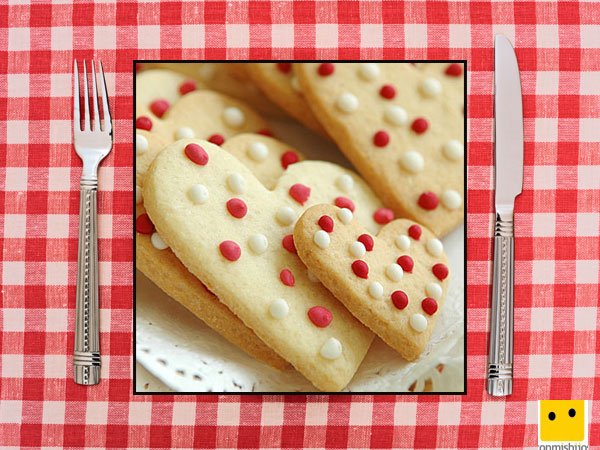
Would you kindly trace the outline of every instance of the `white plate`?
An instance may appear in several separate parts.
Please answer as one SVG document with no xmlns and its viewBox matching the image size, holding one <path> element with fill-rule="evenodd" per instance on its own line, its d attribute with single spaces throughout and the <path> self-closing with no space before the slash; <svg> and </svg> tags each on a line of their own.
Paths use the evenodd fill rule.
<svg viewBox="0 0 600 450">
<path fill-rule="evenodd" d="M 154 376 L 172 390 L 182 392 L 314 392 L 315 388 L 303 377 L 295 371 L 280 372 L 257 361 L 227 341 L 166 295 L 138 271 L 136 277 L 136 360 Z M 464 227 L 462 226 L 443 239 L 453 276 L 447 298 L 426 351 L 416 362 L 408 363 L 379 339 L 375 340 L 361 366 L 346 390 L 354 392 L 404 392 L 416 381 L 416 391 L 421 390 L 426 379 L 432 380 L 434 390 L 440 392 L 462 392 L 464 388 L 464 338 L 463 334 L 464 314 Z M 278 122 L 271 125 L 276 136 L 305 153 L 308 158 L 332 161 L 346 167 L 352 167 L 334 145 L 292 123 Z M 444 368 L 441 374 L 435 368 L 442 363 Z"/>
</svg>

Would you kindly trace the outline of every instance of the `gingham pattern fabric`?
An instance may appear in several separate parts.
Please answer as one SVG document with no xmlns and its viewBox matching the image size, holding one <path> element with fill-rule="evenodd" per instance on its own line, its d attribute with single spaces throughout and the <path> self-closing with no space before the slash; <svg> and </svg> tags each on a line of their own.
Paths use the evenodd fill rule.
<svg viewBox="0 0 600 450">
<path fill-rule="evenodd" d="M 600 9 L 596 2 L 386 2 L 288 1 L 129 2 L 32 4 L 18 1 L 0 5 L 0 237 L 2 246 L 0 332 L 0 447 L 218 448 L 291 447 L 521 448 L 537 446 L 537 399 L 593 399 L 600 394 L 599 358 L 600 150 Z M 133 58 L 252 58 L 384 59 L 423 58 L 467 59 L 469 63 L 468 334 L 468 396 L 132 396 L 132 347 L 132 62 Z M 490 285 L 492 212 L 493 34 L 504 33 L 516 44 L 523 85 L 525 124 L 525 158 L 524 191 L 516 206 L 515 375 L 514 395 L 507 399 L 490 399 L 484 389 Z M 71 146 L 71 79 L 72 61 L 101 57 L 107 72 L 114 120 L 115 147 L 101 168 L 99 203 L 100 275 L 103 381 L 98 387 L 84 388 L 71 382 L 80 163 Z M 600 402 L 591 401 L 590 445 L 600 446 Z"/>
</svg>

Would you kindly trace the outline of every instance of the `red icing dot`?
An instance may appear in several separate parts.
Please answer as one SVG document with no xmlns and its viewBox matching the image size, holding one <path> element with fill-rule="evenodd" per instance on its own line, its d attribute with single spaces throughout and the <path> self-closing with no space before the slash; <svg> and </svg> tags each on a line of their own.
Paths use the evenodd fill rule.
<svg viewBox="0 0 600 450">
<path fill-rule="evenodd" d="M 244 217 L 247 213 L 247 206 L 244 201 L 238 198 L 233 198 L 228 200 L 226 204 L 227 209 L 230 214 L 234 217 L 239 219 Z"/>
<path fill-rule="evenodd" d="M 241 254 L 241 249 L 237 243 L 233 241 L 227 240 L 220 243 L 219 248 L 221 253 L 227 260 L 232 261 L 236 261 L 240 258 Z"/>
<path fill-rule="evenodd" d="M 300 160 L 298 156 L 295 152 L 291 151 L 286 151 L 281 157 L 281 164 L 284 169 L 287 169 L 289 165 L 296 163 Z"/>
<path fill-rule="evenodd" d="M 140 116 L 140 117 L 136 119 L 136 127 L 137 129 L 141 129 L 149 131 L 152 129 L 152 122 L 149 117 L 144 116 Z"/>
<path fill-rule="evenodd" d="M 397 309 L 401 310 L 405 308 L 408 304 L 408 297 L 406 293 L 402 291 L 398 290 L 399 291 L 395 291 L 391 294 L 391 298 L 392 302 Z"/>
<path fill-rule="evenodd" d="M 321 63 L 318 69 L 318 74 L 321 76 L 327 76 L 331 75 L 334 71 L 334 64 L 330 63 Z"/>
<path fill-rule="evenodd" d="M 163 99 L 159 99 L 154 101 L 150 104 L 150 109 L 154 115 L 155 114 L 159 118 L 163 116 L 165 112 L 169 109 L 170 105 L 168 101 Z"/>
<path fill-rule="evenodd" d="M 257 134 L 258 134 L 269 137 L 273 137 L 273 134 L 269 129 L 265 128 L 264 128 L 259 130 L 258 129 Z"/>
<path fill-rule="evenodd" d="M 144 69 L 144 65 L 141 63 L 136 63 L 136 64 L 135 68 L 136 72 L 137 73 L 143 70 Z"/>
<path fill-rule="evenodd" d="M 410 226 L 408 230 L 408 235 L 415 240 L 419 240 L 422 233 L 422 229 L 419 225 L 413 224 L 415 225 Z"/>
<path fill-rule="evenodd" d="M 136 232 L 143 234 L 151 234 L 154 232 L 155 228 L 151 220 L 148 215 L 149 214 L 144 213 L 137 217 L 136 222 Z"/>
<path fill-rule="evenodd" d="M 312 323 L 316 326 L 322 328 L 326 327 L 332 322 L 333 316 L 331 312 L 327 309 L 323 307 L 319 306 L 315 306 L 310 308 L 307 314 Z"/>
<path fill-rule="evenodd" d="M 394 219 L 394 215 L 393 211 L 387 208 L 381 208 L 376 211 L 375 210 L 374 216 L 373 216 L 376 223 L 381 224 L 386 224 L 393 220 Z"/>
<path fill-rule="evenodd" d="M 193 143 L 191 143 L 186 146 L 184 151 L 186 155 L 190 160 L 196 164 L 203 166 L 207 164 L 209 159 L 208 155 L 204 149 L 200 145 Z"/>
<path fill-rule="evenodd" d="M 418 203 L 420 207 L 426 210 L 431 210 L 436 209 L 439 203 L 439 200 L 436 194 L 432 192 L 428 191 L 421 194 L 418 200 Z"/>
<path fill-rule="evenodd" d="M 411 128 L 414 132 L 418 134 L 422 134 L 426 131 L 427 131 L 429 125 L 426 119 L 422 118 L 418 118 L 413 121 Z"/>
<path fill-rule="evenodd" d="M 434 315 L 438 308 L 437 302 L 432 298 L 427 297 L 423 300 L 421 304 L 422 309 L 429 315 Z"/>
<path fill-rule="evenodd" d="M 379 92 L 380 96 L 386 99 L 392 99 L 396 96 L 396 92 L 395 88 L 391 85 L 383 85 Z"/>
<path fill-rule="evenodd" d="M 277 63 L 276 67 L 281 73 L 288 74 L 291 72 L 292 68 L 292 64 L 290 63 Z"/>
<path fill-rule="evenodd" d="M 196 81 L 192 80 L 186 80 L 180 85 L 179 89 L 180 95 L 184 95 L 193 91 L 197 89 Z"/>
<path fill-rule="evenodd" d="M 455 63 L 453 63 L 448 66 L 445 72 L 446 75 L 451 76 L 458 77 L 462 75 L 463 71 L 462 65 Z"/>
<path fill-rule="evenodd" d="M 364 246 L 367 252 L 368 251 L 372 251 L 374 246 L 374 242 L 373 238 L 369 235 L 367 234 L 363 234 L 358 237 L 357 241 L 361 242 Z"/>
<path fill-rule="evenodd" d="M 354 212 L 355 208 L 354 202 L 346 197 L 340 196 L 341 197 L 337 197 L 334 201 L 335 206 L 339 207 L 340 208 L 346 208 L 350 210 L 352 212 Z"/>
<path fill-rule="evenodd" d="M 383 147 L 387 146 L 390 140 L 389 134 L 385 131 L 381 130 L 375 133 L 373 137 L 373 142 L 375 146 L 379 147 Z"/>
<path fill-rule="evenodd" d="M 369 269 L 367 263 L 361 260 L 357 260 L 352 263 L 352 269 L 355 275 L 361 278 L 368 279 L 368 275 Z"/>
<path fill-rule="evenodd" d="M 432 269 L 433 274 L 441 281 L 442 281 L 448 277 L 449 271 L 446 265 L 442 264 L 443 263 L 438 263 L 433 266 Z"/>
<path fill-rule="evenodd" d="M 332 232 L 334 228 L 334 223 L 333 219 L 329 216 L 326 215 L 322 215 L 318 221 L 319 226 L 325 231 L 328 233 Z"/>
<path fill-rule="evenodd" d="M 294 277 L 292 273 L 288 268 L 284 269 L 280 272 L 280 279 L 284 285 L 289 286 L 293 286 L 295 285 L 295 281 Z"/>
<path fill-rule="evenodd" d="M 297 251 L 295 246 L 294 239 L 292 234 L 290 234 L 283 237 L 282 241 L 282 245 L 284 249 L 291 253 L 296 254 L 297 254 Z"/>
<path fill-rule="evenodd" d="M 402 255 L 404 256 L 400 256 L 397 260 L 397 263 L 401 266 L 404 272 L 411 273 L 413 269 L 414 265 L 414 261 L 411 257 L 407 255 Z"/>
<path fill-rule="evenodd" d="M 310 196 L 311 188 L 302 184 L 298 183 L 291 186 L 289 190 L 289 195 L 297 202 L 302 205 L 307 201 Z"/>
<path fill-rule="evenodd" d="M 208 139 L 208 141 L 216 145 L 220 146 L 225 142 L 225 138 L 220 134 L 212 134 Z"/>
</svg>

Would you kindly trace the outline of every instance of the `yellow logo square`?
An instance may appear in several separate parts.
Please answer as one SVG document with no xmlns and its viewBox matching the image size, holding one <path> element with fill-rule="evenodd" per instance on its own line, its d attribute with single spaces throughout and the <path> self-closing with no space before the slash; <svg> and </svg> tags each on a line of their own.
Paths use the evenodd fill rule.
<svg viewBox="0 0 600 450">
<path fill-rule="evenodd" d="M 585 430 L 585 408 L 583 400 L 540 400 L 540 415 L 539 419 L 540 435 L 541 441 L 580 441 L 584 440 Z"/>
</svg>

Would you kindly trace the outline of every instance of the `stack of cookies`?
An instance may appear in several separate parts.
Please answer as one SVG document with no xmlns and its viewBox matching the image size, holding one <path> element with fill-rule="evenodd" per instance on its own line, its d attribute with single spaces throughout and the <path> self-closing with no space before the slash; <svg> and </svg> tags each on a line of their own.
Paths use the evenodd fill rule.
<svg viewBox="0 0 600 450">
<path fill-rule="evenodd" d="M 240 83 L 252 84 L 248 91 L 259 89 L 276 105 L 300 123 L 334 142 L 362 176 L 329 162 L 306 160 L 302 152 L 272 137 L 267 123 L 252 107 L 253 98 L 235 98 L 201 81 L 209 63 L 187 65 L 179 73 L 165 68 L 142 70 L 136 80 L 136 265 L 149 279 L 216 331 L 254 357 L 280 370 L 296 369 L 321 391 L 340 391 L 352 379 L 376 334 L 407 360 L 415 360 L 425 349 L 445 299 L 450 273 L 441 238 L 463 221 L 463 66 L 455 64 L 361 63 L 271 63 L 233 64 Z M 216 78 L 219 70 L 233 70 L 224 64 L 210 68 Z M 262 110 L 278 111 L 261 99 Z"/>
</svg>

